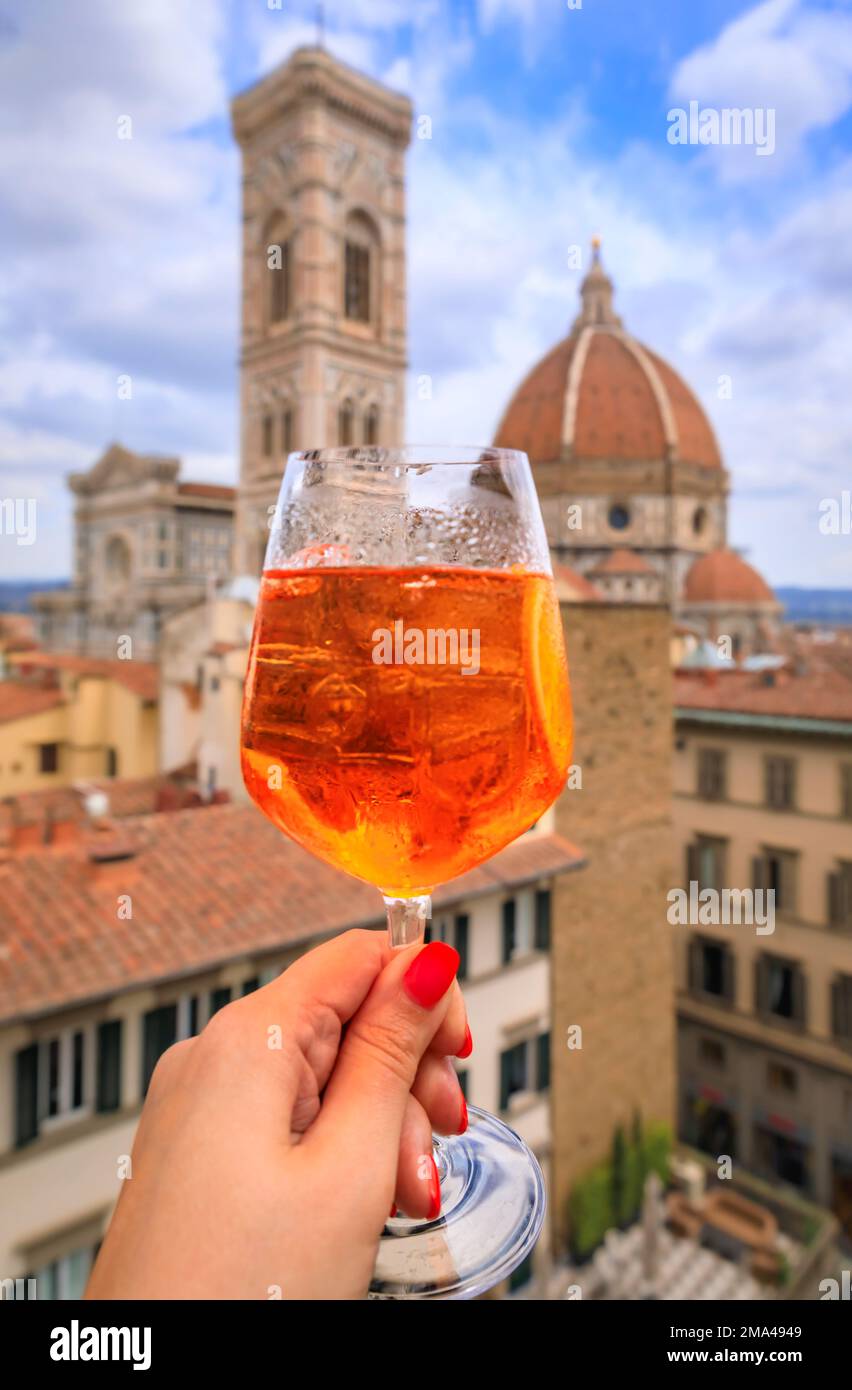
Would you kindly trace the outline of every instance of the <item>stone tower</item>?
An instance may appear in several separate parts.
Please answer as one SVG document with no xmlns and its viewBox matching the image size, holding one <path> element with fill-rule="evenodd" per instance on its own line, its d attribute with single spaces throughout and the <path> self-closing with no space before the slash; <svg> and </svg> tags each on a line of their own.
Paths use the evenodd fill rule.
<svg viewBox="0 0 852 1390">
<path fill-rule="evenodd" d="M 404 154 L 410 138 L 411 106 L 407 99 L 341 63 L 322 48 L 298 48 L 284 64 L 233 100 L 233 129 L 243 157 L 243 271 L 241 381 L 241 460 L 235 562 L 241 572 L 256 573 L 261 569 L 270 507 L 274 504 L 286 454 L 291 450 L 346 444 L 399 443 L 403 439 L 406 338 Z"/>
</svg>

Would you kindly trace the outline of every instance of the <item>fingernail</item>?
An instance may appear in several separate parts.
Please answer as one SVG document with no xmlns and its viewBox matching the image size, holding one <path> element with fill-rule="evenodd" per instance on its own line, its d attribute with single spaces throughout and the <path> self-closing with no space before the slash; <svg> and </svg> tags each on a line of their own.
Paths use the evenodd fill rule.
<svg viewBox="0 0 852 1390">
<path fill-rule="evenodd" d="M 464 1095 L 461 1095 L 461 1117 L 458 1132 L 460 1134 L 464 1134 L 468 1127 L 468 1111 Z"/>
<path fill-rule="evenodd" d="M 441 1207 L 440 1182 L 436 1165 L 434 1159 L 430 1157 L 431 1171 L 429 1183 L 430 1189 L 430 1206 L 428 1214 L 428 1219 L 433 1220 L 437 1218 L 440 1213 Z"/>
<path fill-rule="evenodd" d="M 473 1044 L 472 1035 L 469 1026 L 466 1023 L 465 1038 L 461 1048 L 456 1055 L 460 1059 L 465 1059 L 470 1056 L 473 1050 Z"/>
<path fill-rule="evenodd" d="M 423 1008 L 432 1009 L 447 991 L 456 975 L 460 961 L 459 953 L 455 949 L 443 942 L 432 942 L 421 950 L 403 977 L 403 985 L 409 996 Z"/>
<path fill-rule="evenodd" d="M 390 1210 L 389 1219 L 394 1218 L 397 1214 L 398 1208 L 394 1202 Z"/>
</svg>

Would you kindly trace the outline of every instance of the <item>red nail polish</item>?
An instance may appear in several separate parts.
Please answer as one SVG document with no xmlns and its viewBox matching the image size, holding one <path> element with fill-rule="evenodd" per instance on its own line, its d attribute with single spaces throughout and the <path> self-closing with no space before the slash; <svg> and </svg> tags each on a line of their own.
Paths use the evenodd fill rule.
<svg viewBox="0 0 852 1390">
<path fill-rule="evenodd" d="M 466 1025 L 465 1038 L 462 1046 L 456 1055 L 460 1059 L 465 1059 L 470 1056 L 473 1050 L 473 1044 L 472 1035 L 468 1024 Z"/>
<path fill-rule="evenodd" d="M 397 1214 L 398 1209 L 394 1202 L 390 1210 L 390 1214 L 389 1219 L 394 1218 Z"/>
<path fill-rule="evenodd" d="M 403 984 L 406 991 L 413 1000 L 426 1009 L 432 1009 L 447 991 L 456 975 L 460 961 L 459 953 L 444 942 L 432 942 L 422 949 L 404 975 Z"/>
<path fill-rule="evenodd" d="M 460 1125 L 458 1131 L 459 1134 L 464 1134 L 468 1127 L 468 1112 L 465 1098 L 463 1094 L 461 1097 L 461 1114 Z"/>
<path fill-rule="evenodd" d="M 440 1215 L 441 1206 L 440 1183 L 437 1168 L 433 1158 L 430 1158 L 431 1168 L 431 1172 L 429 1181 L 430 1193 L 430 1206 L 428 1214 L 428 1220 L 434 1220 Z"/>
</svg>

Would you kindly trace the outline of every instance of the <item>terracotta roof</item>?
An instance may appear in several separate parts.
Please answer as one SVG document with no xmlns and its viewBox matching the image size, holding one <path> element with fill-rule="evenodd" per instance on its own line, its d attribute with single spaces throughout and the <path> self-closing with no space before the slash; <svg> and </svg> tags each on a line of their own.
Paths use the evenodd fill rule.
<svg viewBox="0 0 852 1390">
<path fill-rule="evenodd" d="M 109 816 L 115 818 L 138 816 L 195 804 L 197 800 L 197 768 L 191 766 L 173 773 L 143 778 L 100 778 L 82 779 L 70 786 L 18 793 L 0 799 L 0 844 L 9 840 L 12 831 L 31 827 L 38 831 L 49 817 L 55 826 L 69 824 L 79 828 L 88 821 L 85 800 L 88 793 L 100 791 L 106 794 L 109 802 Z M 38 834 L 34 843 L 41 840 Z"/>
<path fill-rule="evenodd" d="M 636 551 L 623 548 L 617 548 L 604 557 L 589 571 L 589 575 L 596 575 L 655 574 L 653 567 Z"/>
<path fill-rule="evenodd" d="M 729 549 L 721 548 L 709 552 L 695 561 L 686 575 L 684 594 L 684 603 L 777 603 L 774 593 L 759 573 L 735 552 Z"/>
<path fill-rule="evenodd" d="M 194 973 L 249 954 L 260 954 L 330 935 L 353 926 L 378 926 L 382 916 L 379 892 L 312 857 L 276 829 L 251 805 L 229 805 L 122 821 L 124 836 L 132 836 L 138 847 L 135 857 L 95 865 L 81 847 L 10 854 L 0 865 L 0 1021 L 36 1015 L 143 985 Z M 581 865 L 581 853 L 558 836 L 526 836 L 480 868 L 443 887 L 434 897 L 437 906 Z M 116 896 L 125 892 L 133 897 L 133 921 L 116 919 Z"/>
<path fill-rule="evenodd" d="M 692 709 L 817 720 L 852 721 L 852 679 L 824 665 L 801 674 L 787 668 L 767 673 L 736 670 L 712 672 L 674 673 L 674 704 L 680 710 Z"/>
<path fill-rule="evenodd" d="M 232 502 L 236 500 L 236 488 L 213 484 L 187 482 L 178 485 L 177 491 L 179 495 L 201 497 Z"/>
<path fill-rule="evenodd" d="M 10 659 L 22 673 L 32 669 L 41 669 L 70 672 L 81 676 L 112 679 L 146 701 L 157 700 L 159 691 L 159 668 L 157 664 L 132 660 L 90 658 L 74 654 L 33 651 L 14 655 Z"/>
<path fill-rule="evenodd" d="M 587 327 L 561 341 L 533 368 L 515 392 L 501 420 L 494 441 L 494 445 L 525 450 L 533 464 L 557 460 L 568 447 L 574 459 L 651 460 L 665 458 L 670 442 L 676 459 L 706 467 L 721 468 L 722 461 L 711 426 L 699 402 L 675 371 L 621 330 L 610 327 Z M 576 387 L 576 407 L 568 437 L 563 437 L 567 394 Z M 660 394 L 667 408 L 669 427 L 661 407 Z M 584 346 L 575 368 L 575 359 L 582 340 Z"/>
<path fill-rule="evenodd" d="M 565 602 L 604 602 L 602 593 L 584 576 L 567 565 L 557 563 L 552 566 L 558 600 Z"/>
<path fill-rule="evenodd" d="M 0 724 L 31 716 L 61 705 L 65 702 L 65 697 L 59 689 L 47 689 L 16 681 L 1 681 L 0 686 Z"/>
</svg>

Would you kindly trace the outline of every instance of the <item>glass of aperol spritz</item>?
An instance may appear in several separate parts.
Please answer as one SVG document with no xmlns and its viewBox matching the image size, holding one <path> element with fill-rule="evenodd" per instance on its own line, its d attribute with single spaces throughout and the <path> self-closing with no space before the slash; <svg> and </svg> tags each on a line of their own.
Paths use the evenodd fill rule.
<svg viewBox="0 0 852 1390">
<path fill-rule="evenodd" d="M 570 762 L 572 726 L 565 648 L 544 530 L 527 458 L 520 452 L 493 448 L 366 447 L 329 449 L 289 455 L 271 528 L 259 597 L 243 706 L 242 765 L 247 790 L 272 822 L 312 853 L 382 891 L 392 947 L 422 940 L 434 887 L 482 863 L 533 825 L 562 789 Z M 380 1245 L 372 1296 L 391 1298 L 472 1298 L 506 1277 L 531 1252 L 545 1213 L 543 1181 L 537 1162 L 521 1138 L 499 1120 L 471 1104 L 466 1134 L 433 1141 L 441 1185 L 441 1214 L 435 1221 L 390 1219 Z"/>
</svg>

